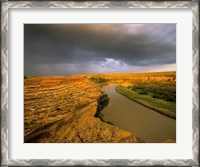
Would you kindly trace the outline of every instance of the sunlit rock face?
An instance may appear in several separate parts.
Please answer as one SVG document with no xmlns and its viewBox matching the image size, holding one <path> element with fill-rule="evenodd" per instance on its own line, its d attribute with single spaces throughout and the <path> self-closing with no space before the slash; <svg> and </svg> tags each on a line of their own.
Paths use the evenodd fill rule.
<svg viewBox="0 0 200 167">
<path fill-rule="evenodd" d="M 95 143 L 126 142 L 143 142 L 132 133 L 123 130 L 111 125 L 102 122 L 97 118 L 94 117 L 97 107 L 97 102 L 102 94 L 101 89 L 85 76 L 81 75 L 69 76 L 68 77 L 62 76 L 32 77 L 24 80 L 24 134 L 25 142 L 59 143 L 77 143 L 84 142 L 90 143 L 95 142 Z"/>
</svg>

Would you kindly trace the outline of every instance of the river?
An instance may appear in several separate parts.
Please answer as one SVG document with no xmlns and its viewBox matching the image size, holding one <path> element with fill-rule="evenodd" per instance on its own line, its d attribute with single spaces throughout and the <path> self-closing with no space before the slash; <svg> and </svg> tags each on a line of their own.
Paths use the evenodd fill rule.
<svg viewBox="0 0 200 167">
<path fill-rule="evenodd" d="M 103 87 L 103 91 L 108 95 L 110 99 L 109 104 L 102 112 L 106 117 L 118 127 L 127 131 L 129 131 L 135 134 L 136 136 L 149 143 L 159 143 L 164 140 L 167 139 L 172 139 L 176 141 L 176 120 L 159 113 L 140 104 L 139 104 L 120 94 L 115 91 L 115 86 L 111 85 L 113 86 L 105 86 Z"/>
</svg>

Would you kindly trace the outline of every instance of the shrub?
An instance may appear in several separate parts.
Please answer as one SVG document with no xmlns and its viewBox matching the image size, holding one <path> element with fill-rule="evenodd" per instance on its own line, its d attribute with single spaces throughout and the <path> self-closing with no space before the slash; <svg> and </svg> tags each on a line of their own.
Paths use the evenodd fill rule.
<svg viewBox="0 0 200 167">
<path fill-rule="evenodd" d="M 133 86 L 134 89 L 144 89 L 140 86 Z"/>
<path fill-rule="evenodd" d="M 153 98 L 162 99 L 162 96 L 158 94 L 153 94 L 152 98 L 153 96 Z"/>
<path fill-rule="evenodd" d="M 106 79 L 102 78 L 96 78 L 92 77 L 91 80 L 95 83 L 106 83 L 108 81 Z"/>
<path fill-rule="evenodd" d="M 172 96 L 168 96 L 165 98 L 166 100 L 167 101 L 173 102 L 177 100 Z"/>
<path fill-rule="evenodd" d="M 95 116 L 95 117 L 99 117 L 100 113 L 109 103 L 109 98 L 107 94 L 103 94 L 99 99 L 98 101 L 97 110 Z"/>
<path fill-rule="evenodd" d="M 147 93 L 146 91 L 140 91 L 137 93 L 144 95 L 148 94 Z"/>
</svg>

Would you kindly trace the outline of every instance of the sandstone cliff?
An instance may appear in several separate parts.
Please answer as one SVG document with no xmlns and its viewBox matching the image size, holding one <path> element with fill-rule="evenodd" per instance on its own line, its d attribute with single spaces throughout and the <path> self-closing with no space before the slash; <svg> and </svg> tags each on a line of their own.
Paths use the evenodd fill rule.
<svg viewBox="0 0 200 167">
<path fill-rule="evenodd" d="M 46 143 L 50 142 L 55 143 L 74 142 L 72 143 L 83 142 L 91 143 L 93 142 L 97 143 L 125 142 L 142 142 L 142 141 L 129 132 L 123 130 L 111 125 L 102 122 L 97 118 L 94 117 L 97 106 L 97 102 L 102 93 L 101 89 L 84 76 L 79 75 L 77 76 L 67 76 L 69 77 L 62 76 L 40 77 L 32 77 L 24 80 L 24 136 L 25 142 L 41 142 Z"/>
</svg>

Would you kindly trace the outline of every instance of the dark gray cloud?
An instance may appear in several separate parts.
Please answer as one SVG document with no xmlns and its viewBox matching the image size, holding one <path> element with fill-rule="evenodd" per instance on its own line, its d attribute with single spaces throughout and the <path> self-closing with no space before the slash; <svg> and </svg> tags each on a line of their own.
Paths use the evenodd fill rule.
<svg viewBox="0 0 200 167">
<path fill-rule="evenodd" d="M 24 24 L 24 52 L 25 74 L 36 75 L 51 75 L 48 71 L 51 71 L 52 75 L 67 74 L 67 75 L 77 73 L 89 73 L 93 71 L 98 72 L 102 72 L 124 71 L 134 70 L 134 67 L 139 66 L 148 67 L 152 66 L 152 67 L 170 64 L 175 64 L 176 60 L 176 24 L 59 24 Z M 55 67 L 54 71 L 50 68 Z M 124 69 L 121 68 L 123 65 Z M 75 70 L 71 67 L 73 66 Z"/>
</svg>

